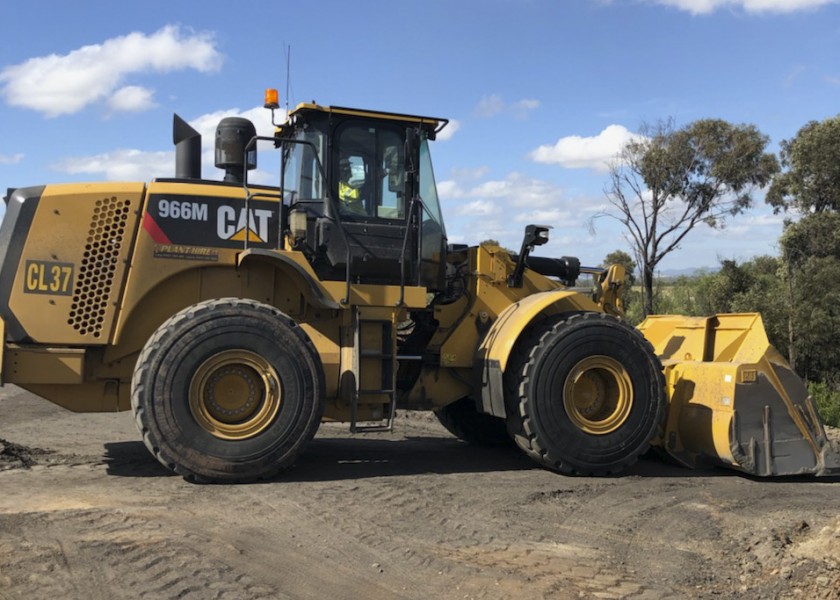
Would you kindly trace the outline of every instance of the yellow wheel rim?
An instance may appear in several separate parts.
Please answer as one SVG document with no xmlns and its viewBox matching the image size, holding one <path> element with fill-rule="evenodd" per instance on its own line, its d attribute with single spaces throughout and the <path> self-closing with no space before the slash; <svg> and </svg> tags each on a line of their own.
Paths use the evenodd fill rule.
<svg viewBox="0 0 840 600">
<path fill-rule="evenodd" d="M 274 368 L 261 356 L 247 350 L 226 350 L 207 359 L 198 369 L 192 379 L 189 392 L 189 401 L 191 412 L 199 425 L 217 438 L 228 440 L 243 440 L 253 437 L 266 430 L 273 422 L 281 405 L 282 395 L 280 380 Z"/>
<path fill-rule="evenodd" d="M 633 389 L 630 377 L 625 368 L 615 359 L 605 356 L 591 356 L 577 363 L 565 380 L 563 392 L 563 401 L 566 412 L 574 425 L 584 432 L 595 435 L 609 434 L 619 428 L 628 418 L 633 402 Z"/>
</svg>

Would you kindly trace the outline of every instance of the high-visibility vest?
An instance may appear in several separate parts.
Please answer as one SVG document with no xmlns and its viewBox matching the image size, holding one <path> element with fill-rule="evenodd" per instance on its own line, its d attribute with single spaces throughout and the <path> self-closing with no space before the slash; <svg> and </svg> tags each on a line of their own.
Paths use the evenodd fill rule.
<svg viewBox="0 0 840 600">
<path fill-rule="evenodd" d="M 365 214 L 364 207 L 359 197 L 359 189 L 353 187 L 346 183 L 340 181 L 338 190 L 339 194 L 339 198 L 344 208 L 347 212 L 359 214 Z"/>
</svg>

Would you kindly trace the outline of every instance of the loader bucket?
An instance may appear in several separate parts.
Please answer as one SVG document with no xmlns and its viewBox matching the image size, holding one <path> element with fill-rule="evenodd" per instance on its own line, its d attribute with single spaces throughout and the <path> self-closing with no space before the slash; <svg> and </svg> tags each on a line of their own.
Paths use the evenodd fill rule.
<svg viewBox="0 0 840 600">
<path fill-rule="evenodd" d="M 804 384 L 777 350 L 769 344 L 760 315 L 750 314 L 723 314 L 710 317 L 650 316 L 638 327 L 653 346 L 663 365 L 669 398 L 669 407 L 663 437 L 657 443 L 678 462 L 693 468 L 711 462 L 763 477 L 806 474 L 825 475 L 840 472 L 840 455 L 833 452 L 815 405 Z"/>
</svg>

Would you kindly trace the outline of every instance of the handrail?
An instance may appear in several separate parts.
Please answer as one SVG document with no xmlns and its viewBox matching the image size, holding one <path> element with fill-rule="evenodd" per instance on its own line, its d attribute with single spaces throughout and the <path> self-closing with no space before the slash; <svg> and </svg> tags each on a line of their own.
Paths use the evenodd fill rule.
<svg viewBox="0 0 840 600">
<path fill-rule="evenodd" d="M 312 142 L 304 140 L 280 138 L 281 154 L 281 184 L 279 196 L 280 200 L 280 206 L 278 206 L 278 213 L 282 211 L 285 177 L 285 159 L 283 155 L 286 144 L 299 144 L 308 146 L 312 148 L 318 170 L 327 189 L 327 199 L 334 219 L 338 224 L 341 237 L 346 249 L 345 290 L 345 298 L 341 300 L 341 304 L 346 304 L 350 302 L 352 274 L 351 269 L 351 249 L 347 233 L 340 217 L 340 206 L 331 186 L 327 185 L 328 181 L 326 174 L 316 147 Z M 248 203 L 251 196 L 247 182 L 247 163 L 244 167 L 243 185 L 246 194 L 245 199 L 246 220 L 250 226 L 250 214 L 248 210 Z M 274 137 L 262 136 L 254 136 L 245 147 L 245 153 L 259 141 L 271 141 L 276 144 L 278 139 Z M 248 227 L 246 227 L 245 242 L 245 248 L 247 251 L 249 235 Z M 281 241 L 283 232 L 279 231 L 278 245 Z"/>
<path fill-rule="evenodd" d="M 406 228 L 400 255 L 400 297 L 397 306 L 399 307 L 404 304 L 405 270 L 405 255 L 412 227 L 412 221 L 415 217 L 415 206 L 418 202 L 418 196 L 413 196 L 409 204 L 407 213 Z M 420 238 L 420 222 L 417 223 L 418 238 Z M 419 263 L 418 270 L 419 272 Z"/>
</svg>

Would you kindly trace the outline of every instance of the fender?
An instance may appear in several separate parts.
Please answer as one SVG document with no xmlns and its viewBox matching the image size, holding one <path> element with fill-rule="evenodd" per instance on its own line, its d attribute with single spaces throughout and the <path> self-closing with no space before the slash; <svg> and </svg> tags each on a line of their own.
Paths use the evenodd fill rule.
<svg viewBox="0 0 840 600">
<path fill-rule="evenodd" d="M 504 373 L 516 342 L 528 326 L 543 316 L 570 312 L 589 311 L 601 312 L 601 308 L 586 296 L 578 292 L 562 289 L 533 294 L 506 307 L 499 315 L 480 344 L 476 356 L 476 365 L 480 370 L 481 392 L 480 403 L 477 407 L 479 411 L 499 417 L 506 417 L 504 398 Z"/>
<path fill-rule="evenodd" d="M 292 280 L 299 284 L 300 289 L 309 291 L 309 299 L 312 304 L 320 308 L 338 310 L 342 307 L 334 300 L 320 282 L 307 263 L 303 265 L 285 253 L 266 249 L 248 249 L 237 255 L 237 268 L 248 262 L 259 261 L 271 264 L 278 269 L 289 275 Z"/>
<path fill-rule="evenodd" d="M 104 362 L 112 362 L 139 351 L 159 325 L 169 317 L 185 307 L 216 296 L 201 297 L 201 278 L 205 265 L 198 263 L 157 282 L 154 287 L 142 291 L 121 315 L 121 321 L 113 341 L 106 349 Z M 294 257 L 285 256 L 284 253 L 266 249 L 250 249 L 230 257 L 235 263 L 220 264 L 214 269 L 229 273 L 232 280 L 227 283 L 228 295 L 238 295 L 234 269 L 247 269 L 256 268 L 276 270 L 286 283 L 285 287 L 294 289 L 302 294 L 309 306 L 319 309 L 336 310 L 341 308 L 308 268 L 308 264 L 301 265 Z"/>
</svg>

